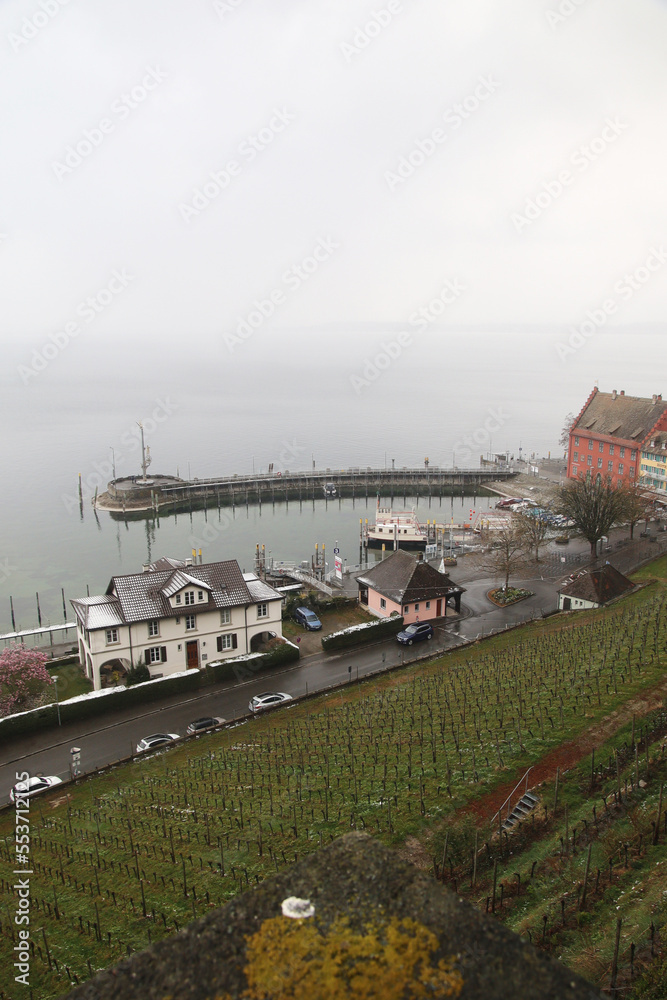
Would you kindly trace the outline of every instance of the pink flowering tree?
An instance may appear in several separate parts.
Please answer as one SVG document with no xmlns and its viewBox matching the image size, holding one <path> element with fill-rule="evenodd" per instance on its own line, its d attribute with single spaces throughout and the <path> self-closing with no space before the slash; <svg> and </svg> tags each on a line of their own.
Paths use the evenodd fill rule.
<svg viewBox="0 0 667 1000">
<path fill-rule="evenodd" d="M 11 644 L 0 653 L 0 716 L 5 716 L 14 712 L 26 710 L 32 707 L 36 699 L 45 689 L 53 683 L 45 665 L 47 661 L 46 654 L 25 647 L 19 644 Z"/>
</svg>

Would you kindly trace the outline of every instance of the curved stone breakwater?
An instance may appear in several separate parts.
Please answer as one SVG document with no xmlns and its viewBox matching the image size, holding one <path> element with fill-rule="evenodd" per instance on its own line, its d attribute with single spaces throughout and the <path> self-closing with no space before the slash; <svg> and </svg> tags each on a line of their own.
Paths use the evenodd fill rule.
<svg viewBox="0 0 667 1000">
<path fill-rule="evenodd" d="M 418 469 L 386 469 L 358 468 L 292 473 L 288 472 L 255 475 L 186 480 L 170 476 L 133 477 L 114 480 L 108 484 L 107 491 L 95 497 L 94 506 L 113 515 L 132 516 L 228 506 L 323 499 L 362 498 L 379 494 L 390 498 L 494 495 L 496 491 L 484 485 L 513 478 L 516 474 L 513 470 L 443 469 L 430 467 Z"/>
</svg>

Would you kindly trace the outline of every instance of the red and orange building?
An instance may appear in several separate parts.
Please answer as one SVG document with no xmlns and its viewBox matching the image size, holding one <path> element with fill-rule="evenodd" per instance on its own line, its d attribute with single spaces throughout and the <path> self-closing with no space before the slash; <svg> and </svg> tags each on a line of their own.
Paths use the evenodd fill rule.
<svg viewBox="0 0 667 1000">
<path fill-rule="evenodd" d="M 642 445 L 661 431 L 667 431 L 667 402 L 662 401 L 662 395 L 654 395 L 650 398 L 627 396 L 624 391 L 607 393 L 600 392 L 596 386 L 570 429 L 567 470 L 568 477 L 574 479 L 588 475 L 610 480 L 614 486 L 639 480 Z"/>
</svg>

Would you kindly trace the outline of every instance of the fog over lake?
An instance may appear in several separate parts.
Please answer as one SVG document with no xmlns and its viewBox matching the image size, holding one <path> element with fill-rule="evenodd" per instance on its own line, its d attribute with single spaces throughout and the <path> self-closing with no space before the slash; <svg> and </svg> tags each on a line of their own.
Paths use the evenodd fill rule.
<svg viewBox="0 0 667 1000">
<path fill-rule="evenodd" d="M 667 281 L 664 98 L 667 81 L 667 4 L 661 0 L 561 2 L 554 0 L 363 1 L 225 0 L 66 3 L 8 0 L 1 8 L 4 203 L 0 209 L 2 516 L 0 520 L 0 629 L 10 628 L 9 595 L 22 627 L 36 625 L 35 591 L 46 619 L 62 617 L 61 586 L 69 598 L 105 588 L 112 573 L 136 571 L 148 557 L 185 556 L 206 522 L 203 513 L 125 525 L 92 510 L 90 496 L 112 476 L 139 473 L 138 420 L 144 423 L 155 472 L 203 477 L 265 470 L 383 466 L 475 466 L 487 451 L 555 456 L 565 416 L 581 409 L 594 386 L 640 396 L 664 392 Z M 206 559 L 236 558 L 249 569 L 257 541 L 283 560 L 307 558 L 316 542 L 339 540 L 354 563 L 360 511 L 347 501 L 340 505 L 239 510 L 203 551 Z M 82 521 L 76 488 L 80 472 L 85 492 Z"/>
</svg>

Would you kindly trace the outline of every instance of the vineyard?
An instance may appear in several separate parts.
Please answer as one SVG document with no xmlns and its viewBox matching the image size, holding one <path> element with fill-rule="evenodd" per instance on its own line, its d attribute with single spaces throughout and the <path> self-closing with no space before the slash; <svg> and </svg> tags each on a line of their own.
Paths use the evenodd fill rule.
<svg viewBox="0 0 667 1000">
<path fill-rule="evenodd" d="M 556 956 L 590 981 L 624 996 L 640 981 L 645 998 L 663 999 L 665 978 L 664 928 L 667 909 L 665 890 L 667 871 L 667 817 L 664 784 L 667 773 L 667 712 L 659 708 L 621 728 L 613 737 L 567 772 L 538 787 L 539 804 L 512 837 L 481 839 L 474 825 L 460 820 L 432 845 L 439 851 L 432 861 L 437 878 L 482 909 L 493 913 L 517 933 L 527 936 L 535 946 Z M 657 992 L 650 992 L 651 980 L 660 985 Z"/>
<path fill-rule="evenodd" d="M 479 838 L 479 879 L 483 881 L 507 848 L 488 826 L 475 834 L 460 818 L 460 809 L 484 794 L 512 784 L 531 764 L 609 715 L 637 693 L 658 683 L 664 674 L 667 615 L 663 586 L 654 582 L 612 608 L 534 624 L 443 657 L 425 666 L 400 670 L 308 700 L 124 766 L 31 802 L 31 988 L 35 999 L 57 996 L 128 954 L 168 934 L 350 829 L 362 829 L 390 844 L 403 845 L 408 837 L 422 839 L 439 878 L 468 878 L 470 837 Z M 17 941 L 15 879 L 14 813 L 10 809 L 0 817 L 0 931 L 3 956 L 0 997 L 13 999 L 18 995 L 10 956 Z"/>
</svg>

